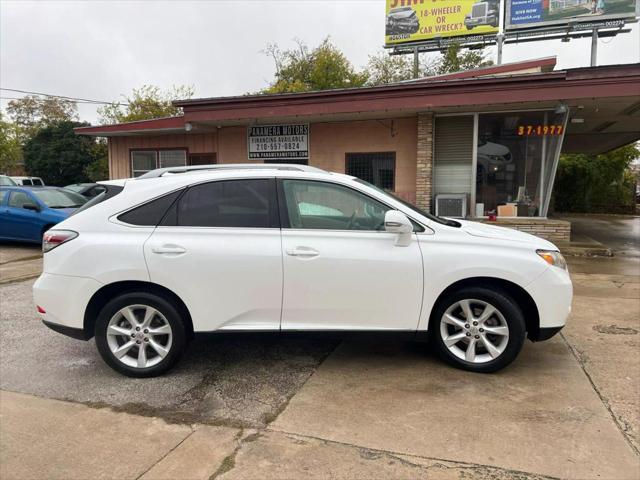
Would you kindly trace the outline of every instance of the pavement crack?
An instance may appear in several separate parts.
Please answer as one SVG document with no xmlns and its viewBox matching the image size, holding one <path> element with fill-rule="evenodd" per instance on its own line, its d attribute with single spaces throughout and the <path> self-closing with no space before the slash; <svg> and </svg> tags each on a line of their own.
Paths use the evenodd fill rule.
<svg viewBox="0 0 640 480">
<path fill-rule="evenodd" d="M 189 438 L 195 433 L 196 429 L 193 428 L 193 426 L 190 426 L 191 432 L 183 438 L 183 439 L 167 452 L 159 459 L 151 465 L 135 479 L 138 480 L 151 470 L 154 466 L 158 464 L 177 449 L 179 447 Z"/>
<path fill-rule="evenodd" d="M 554 477 L 535 473 L 501 467 L 493 465 L 484 464 L 439 458 L 382 449 L 373 448 L 341 441 L 328 439 L 311 435 L 301 434 L 276 429 L 268 427 L 263 430 L 286 435 L 292 438 L 298 438 L 314 440 L 322 442 L 326 444 L 333 444 L 353 448 L 358 450 L 369 458 L 376 458 L 382 455 L 385 455 L 393 459 L 410 466 L 427 470 L 433 468 L 458 469 L 473 471 L 484 469 L 500 472 L 509 475 L 509 478 L 525 480 L 529 479 L 544 480 L 560 480 L 559 477 Z M 423 465 L 419 463 L 410 461 L 402 457 L 407 457 L 432 462 L 437 462 L 432 465 Z M 494 478 L 488 474 L 482 477 Z"/>
<path fill-rule="evenodd" d="M 244 430 L 240 430 L 235 438 L 237 444 L 233 452 L 226 456 L 218 468 L 209 478 L 209 480 L 213 480 L 230 471 L 236 466 L 236 458 L 239 452 L 245 444 L 255 441 L 261 434 L 259 430 L 250 434 L 243 438 Z"/>
<path fill-rule="evenodd" d="M 597 395 L 613 420 L 618 429 L 627 443 L 637 456 L 640 456 L 640 450 L 633 443 L 628 433 L 629 428 L 621 423 L 623 423 L 613 411 L 609 401 L 605 398 L 587 370 L 582 356 L 578 350 L 568 341 L 563 332 L 560 332 L 560 336 L 563 340 L 574 357 Z"/>
</svg>

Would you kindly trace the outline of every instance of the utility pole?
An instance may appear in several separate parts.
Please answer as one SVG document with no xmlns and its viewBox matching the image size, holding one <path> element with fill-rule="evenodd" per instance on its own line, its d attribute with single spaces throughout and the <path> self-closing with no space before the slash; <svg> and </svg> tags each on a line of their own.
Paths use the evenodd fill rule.
<svg viewBox="0 0 640 480">
<path fill-rule="evenodd" d="M 504 42 L 504 34 L 502 33 L 498 33 L 496 37 L 497 43 L 497 65 L 501 65 L 502 63 L 503 46 Z"/>
<path fill-rule="evenodd" d="M 596 66 L 597 62 L 597 57 L 598 35 L 598 29 L 594 28 L 592 32 L 591 51 L 591 57 L 590 66 L 592 67 Z"/>
<path fill-rule="evenodd" d="M 419 56 L 418 47 L 414 47 L 413 56 L 414 54 L 413 73 L 413 77 L 414 79 L 419 77 Z"/>
</svg>

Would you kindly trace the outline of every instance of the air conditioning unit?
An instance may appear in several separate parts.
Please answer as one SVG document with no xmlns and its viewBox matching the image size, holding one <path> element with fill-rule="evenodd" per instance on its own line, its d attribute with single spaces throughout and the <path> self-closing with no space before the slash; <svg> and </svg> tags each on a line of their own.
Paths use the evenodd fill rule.
<svg viewBox="0 0 640 480">
<path fill-rule="evenodd" d="M 467 215 L 467 194 L 438 194 L 435 198 L 435 212 L 437 216 L 457 218 L 465 218 Z"/>
</svg>

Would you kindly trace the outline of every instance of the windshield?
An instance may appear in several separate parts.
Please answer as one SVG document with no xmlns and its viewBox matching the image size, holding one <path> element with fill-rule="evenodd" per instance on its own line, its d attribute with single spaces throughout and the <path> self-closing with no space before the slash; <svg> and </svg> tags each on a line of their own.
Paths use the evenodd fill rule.
<svg viewBox="0 0 640 480">
<path fill-rule="evenodd" d="M 81 184 L 71 184 L 73 185 L 68 185 L 64 187 L 65 189 L 70 190 L 74 192 L 78 192 L 82 191 L 85 187 L 85 185 Z"/>
<path fill-rule="evenodd" d="M 6 176 L 0 176 L 0 186 L 16 186 L 16 183 L 10 178 Z"/>
<path fill-rule="evenodd" d="M 32 193 L 49 208 L 76 208 L 81 206 L 87 201 L 84 197 L 73 192 L 62 190 L 64 189 L 55 189 L 37 190 L 33 189 Z"/>
<path fill-rule="evenodd" d="M 391 193 L 363 180 L 356 178 L 355 181 L 359 183 L 367 186 L 374 189 L 379 192 L 384 194 L 392 198 L 407 207 L 425 217 L 437 223 L 453 227 L 460 227 L 461 224 L 453 220 L 442 218 L 434 215 Z"/>
</svg>

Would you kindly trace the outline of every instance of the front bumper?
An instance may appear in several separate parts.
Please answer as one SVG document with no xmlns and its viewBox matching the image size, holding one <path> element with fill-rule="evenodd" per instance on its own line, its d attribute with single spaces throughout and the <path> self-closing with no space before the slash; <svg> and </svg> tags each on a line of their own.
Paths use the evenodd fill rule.
<svg viewBox="0 0 640 480">
<path fill-rule="evenodd" d="M 527 292 L 529 293 L 537 306 L 539 317 L 539 332 L 536 332 L 531 339 L 535 341 L 546 340 L 556 334 L 565 324 L 571 312 L 573 289 L 570 277 L 568 271 L 555 267 L 550 266 L 542 274 L 526 287 Z"/>
<path fill-rule="evenodd" d="M 91 278 L 44 273 L 37 279 L 33 287 L 33 293 L 34 303 L 44 309 L 46 313 L 39 313 L 42 320 L 51 329 L 75 338 L 87 339 L 84 334 L 84 317 L 87 306 L 93 295 L 102 287 L 101 283 Z"/>
</svg>

